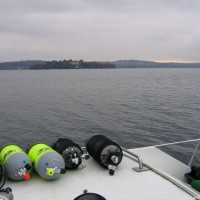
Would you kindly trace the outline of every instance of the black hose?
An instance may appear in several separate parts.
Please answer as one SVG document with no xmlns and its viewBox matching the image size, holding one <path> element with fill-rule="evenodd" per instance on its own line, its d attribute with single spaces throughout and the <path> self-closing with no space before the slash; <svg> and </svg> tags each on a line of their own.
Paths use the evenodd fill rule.
<svg viewBox="0 0 200 200">
<path fill-rule="evenodd" d="M 3 188 L 4 185 L 6 180 L 6 174 L 3 166 L 0 164 L 0 189 Z"/>
</svg>

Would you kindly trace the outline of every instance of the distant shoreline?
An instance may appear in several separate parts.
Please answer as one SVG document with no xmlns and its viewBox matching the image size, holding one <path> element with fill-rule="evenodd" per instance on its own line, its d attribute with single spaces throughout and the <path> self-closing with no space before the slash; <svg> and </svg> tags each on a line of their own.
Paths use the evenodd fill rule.
<svg viewBox="0 0 200 200">
<path fill-rule="evenodd" d="M 88 62 L 82 60 L 76 61 L 78 60 L 74 60 L 52 61 L 32 60 L 28 60 L 26 61 L 20 61 L 6 62 L 0 63 L 0 70 L 32 70 L 63 69 L 104 69 L 125 68 L 200 68 L 200 63 L 195 63 L 163 62 L 144 61 L 136 60 L 122 60 L 103 62 L 100 61 Z"/>
</svg>

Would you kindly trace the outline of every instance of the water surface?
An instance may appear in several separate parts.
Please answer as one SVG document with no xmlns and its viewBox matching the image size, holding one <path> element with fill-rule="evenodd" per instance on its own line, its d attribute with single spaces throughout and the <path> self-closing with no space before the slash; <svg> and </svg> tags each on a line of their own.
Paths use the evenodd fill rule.
<svg viewBox="0 0 200 200">
<path fill-rule="evenodd" d="M 83 146 L 86 140 L 94 134 L 102 134 L 106 135 L 120 144 L 128 148 L 140 147 L 170 142 L 191 139 L 200 138 L 200 69 L 93 69 L 78 70 L 44 70 L 34 71 L 28 70 L 0 71 L 0 132 L 1 136 L 0 145 L 2 146 L 8 143 L 15 143 L 25 147 L 32 144 L 37 141 L 45 142 L 51 144 L 57 137 L 68 137 Z M 192 149 L 187 146 L 188 155 L 191 155 Z M 185 151 L 183 147 L 173 147 L 181 151 Z"/>
</svg>

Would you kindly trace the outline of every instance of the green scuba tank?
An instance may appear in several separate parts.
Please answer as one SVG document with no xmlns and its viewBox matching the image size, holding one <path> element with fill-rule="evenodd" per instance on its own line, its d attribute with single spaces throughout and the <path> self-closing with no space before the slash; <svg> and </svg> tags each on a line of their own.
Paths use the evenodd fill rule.
<svg viewBox="0 0 200 200">
<path fill-rule="evenodd" d="M 29 157 L 28 156 L 19 146 L 15 145 L 8 145 L 3 148 L 0 153 L 0 161 L 4 167 L 7 175 L 10 179 L 18 181 L 21 180 L 29 180 L 32 168 L 32 163 Z"/>
<path fill-rule="evenodd" d="M 54 150 L 52 148 L 45 144 L 35 144 L 29 149 L 28 154 L 30 157 L 34 165 L 34 167 L 37 172 L 43 179 L 50 180 L 54 180 L 58 178 L 59 178 L 60 174 L 64 174 L 66 172 L 65 167 L 65 163 L 61 155 Z"/>
</svg>

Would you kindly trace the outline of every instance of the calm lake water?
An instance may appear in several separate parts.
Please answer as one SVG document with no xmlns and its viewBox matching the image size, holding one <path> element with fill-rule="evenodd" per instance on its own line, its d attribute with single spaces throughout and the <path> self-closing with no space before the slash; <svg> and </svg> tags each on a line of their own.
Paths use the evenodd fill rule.
<svg viewBox="0 0 200 200">
<path fill-rule="evenodd" d="M 67 137 L 73 140 L 82 146 L 88 138 L 95 134 L 103 134 L 117 142 L 122 146 L 129 148 L 140 147 L 184 140 L 200 138 L 200 69 L 95 69 L 83 70 L 46 70 L 34 71 L 28 70 L 0 71 L 0 133 L 1 137 L 0 142 L 1 146 L 10 143 L 18 144 L 24 148 L 37 142 L 43 142 L 51 145 L 58 137 Z M 186 145 L 186 149 L 181 145 L 176 145 L 171 149 L 180 151 L 175 153 L 175 157 L 183 154 L 182 159 L 184 158 L 186 163 L 192 153 L 194 145 Z M 199 154 L 197 154 L 196 159 L 198 161 Z"/>
</svg>

